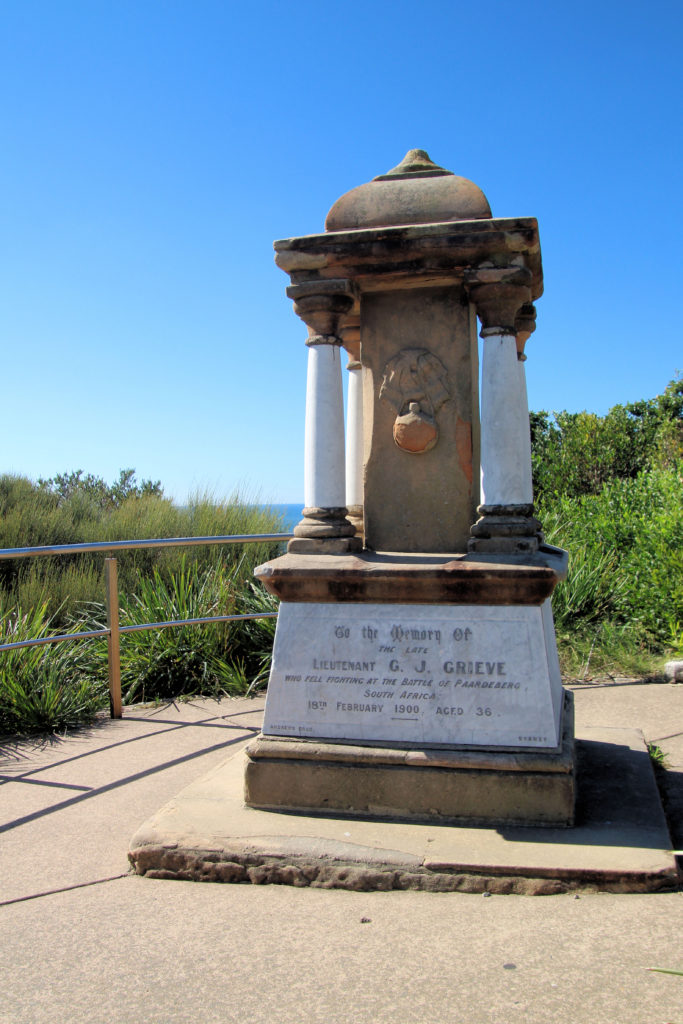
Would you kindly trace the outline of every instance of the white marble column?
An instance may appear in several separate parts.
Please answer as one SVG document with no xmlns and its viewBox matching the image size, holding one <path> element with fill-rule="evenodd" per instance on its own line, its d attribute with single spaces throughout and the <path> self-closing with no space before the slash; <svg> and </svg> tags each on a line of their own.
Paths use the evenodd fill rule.
<svg viewBox="0 0 683 1024">
<path fill-rule="evenodd" d="M 363 500 L 363 414 L 362 369 L 360 361 L 350 358 L 347 367 L 349 375 L 348 384 L 346 442 L 346 505 L 349 510 L 362 510 Z"/>
<path fill-rule="evenodd" d="M 536 309 L 532 303 L 525 303 L 518 312 L 515 323 L 519 379 L 521 426 L 522 436 L 525 449 L 524 461 L 525 479 L 525 487 L 529 503 L 533 502 L 533 490 L 530 429 L 527 387 L 525 365 L 526 361 L 525 346 L 527 341 L 536 328 Z"/>
<path fill-rule="evenodd" d="M 533 495 L 530 427 L 525 367 L 526 355 L 518 352 L 517 359 L 519 382 L 518 386 L 519 392 L 520 430 L 521 435 L 520 444 L 523 449 L 522 454 L 523 492 L 527 495 L 524 499 L 524 503 L 533 503 Z"/>
<path fill-rule="evenodd" d="M 287 291 L 294 300 L 294 310 L 308 326 L 308 358 L 305 429 L 304 476 L 304 502 L 303 519 L 293 528 L 294 538 L 288 542 L 288 551 L 294 553 L 338 554 L 361 549 L 355 527 L 347 517 L 345 475 L 344 415 L 339 327 L 341 318 L 348 313 L 354 302 L 353 291 L 348 281 L 331 279 L 290 286 Z"/>
<path fill-rule="evenodd" d="M 528 437 L 528 414 L 523 365 L 517 358 L 516 338 L 513 334 L 492 334 L 484 338 L 482 366 L 481 405 L 481 482 L 482 504 L 488 507 L 495 505 L 525 505 L 531 503 L 530 452 Z"/>
<path fill-rule="evenodd" d="M 342 508 L 346 506 L 345 485 L 344 419 L 340 351 L 340 344 L 331 342 L 329 337 L 316 336 L 309 339 L 305 426 L 304 481 L 304 500 L 306 508 Z"/>
<path fill-rule="evenodd" d="M 533 517 L 530 440 L 527 396 L 523 361 L 518 360 L 518 352 L 523 352 L 523 344 L 518 347 L 518 314 L 524 309 L 524 329 L 533 309 L 529 300 L 528 273 L 522 267 L 480 268 L 471 275 L 471 296 L 482 324 L 483 349 L 481 395 L 481 503 L 478 509 L 481 518 L 471 528 L 470 551 L 530 556 L 539 549 L 540 525 Z"/>
</svg>

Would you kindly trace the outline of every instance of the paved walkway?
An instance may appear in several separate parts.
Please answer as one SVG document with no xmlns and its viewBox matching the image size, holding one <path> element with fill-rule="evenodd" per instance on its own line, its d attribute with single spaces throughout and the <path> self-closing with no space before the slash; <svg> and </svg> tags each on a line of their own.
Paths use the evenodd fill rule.
<svg viewBox="0 0 683 1024">
<path fill-rule="evenodd" d="M 102 721 L 92 729 L 63 738 L 5 746 L 0 749 L 0 1023 L 9 1024 L 105 1022 L 165 1024 L 169 1022 L 315 1024 L 490 1024 L 550 1024 L 645 1024 L 683 1020 L 683 978 L 647 972 L 648 965 L 682 969 L 683 893 L 530 897 L 406 892 L 367 893 L 246 885 L 205 885 L 140 878 L 128 872 L 126 855 L 130 839 L 140 824 L 185 786 L 225 760 L 259 729 L 262 701 L 201 701 L 130 710 L 122 722 Z M 575 686 L 578 723 L 638 728 L 670 757 L 667 792 L 678 843 L 683 845 L 683 685 L 622 683 L 613 686 Z"/>
</svg>

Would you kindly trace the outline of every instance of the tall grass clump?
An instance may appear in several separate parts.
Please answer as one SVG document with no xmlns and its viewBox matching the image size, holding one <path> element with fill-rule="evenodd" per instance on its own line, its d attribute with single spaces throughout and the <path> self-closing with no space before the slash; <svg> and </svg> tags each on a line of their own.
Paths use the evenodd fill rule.
<svg viewBox="0 0 683 1024">
<path fill-rule="evenodd" d="M 139 485 L 132 470 L 123 470 L 113 485 L 79 471 L 36 482 L 12 475 L 0 476 L 0 548 L 175 537 L 239 535 L 281 532 L 282 518 L 235 493 L 228 500 L 219 500 L 209 493 L 192 495 L 187 506 L 181 507 L 164 497 L 160 483 L 143 480 Z M 103 589 L 103 553 L 0 561 L 0 590 L 17 604 L 27 609 L 43 602 L 56 625 L 65 625 L 85 603 L 101 600 Z M 242 580 L 249 581 L 254 567 L 274 554 L 278 547 L 273 544 L 236 545 L 137 550 L 116 554 L 121 592 L 135 592 L 139 580 L 157 569 L 167 578 L 180 571 L 181 564 L 192 562 L 206 569 L 220 558 L 223 568 L 230 571 L 238 565 Z"/>
<path fill-rule="evenodd" d="M 84 647 L 68 641 L 60 644 L 49 644 L 5 651 L 0 654 L 0 733 L 23 733 L 60 729 L 89 722 L 107 703 L 107 686 L 87 672 L 87 652 Z M 57 635 L 43 604 L 26 611 L 17 606 L 6 608 L 0 602 L 0 643 L 7 644 Z"/>
<path fill-rule="evenodd" d="M 132 470 L 123 470 L 113 485 L 79 471 L 36 482 L 12 475 L 0 476 L 0 548 L 151 538 L 264 534 L 283 532 L 281 517 L 236 494 L 223 502 L 207 492 L 192 496 L 184 508 L 165 498 L 159 482 L 137 481 Z M 252 586 L 253 567 L 277 554 L 280 545 L 271 543 L 149 549 L 117 553 L 121 625 L 128 625 L 276 609 L 276 602 Z M 123 697 L 127 703 L 194 693 L 219 694 L 244 693 L 261 685 L 267 673 L 274 627 L 237 623 L 202 625 L 131 633 L 121 637 Z M 106 705 L 106 642 L 86 641 L 0 653 L 0 728 L 9 731 L 34 731 L 89 720 L 96 709 Z M 79 555 L 0 561 L 0 594 L 5 640 L 104 627 L 104 552 Z"/>
<path fill-rule="evenodd" d="M 260 681 L 269 658 L 273 630 L 255 628 L 252 622 L 232 623 L 228 622 L 134 631 L 121 636 L 120 645 L 122 698 L 125 704 L 196 694 L 216 696 L 242 694 Z M 206 568 L 193 561 L 184 559 L 178 571 L 165 576 L 156 567 L 149 577 L 141 579 L 136 592 L 120 596 L 120 627 L 126 627 L 260 611 L 276 611 L 275 601 L 266 594 L 255 597 L 250 584 L 246 589 L 238 572 L 226 568 L 222 563 Z M 86 661 L 89 672 L 103 682 L 107 674 L 107 643 L 92 643 Z M 106 614 L 103 604 L 94 603 L 78 627 L 85 630 L 105 628 Z M 270 646 L 263 640 L 253 643 L 258 636 L 270 638 Z"/>
</svg>

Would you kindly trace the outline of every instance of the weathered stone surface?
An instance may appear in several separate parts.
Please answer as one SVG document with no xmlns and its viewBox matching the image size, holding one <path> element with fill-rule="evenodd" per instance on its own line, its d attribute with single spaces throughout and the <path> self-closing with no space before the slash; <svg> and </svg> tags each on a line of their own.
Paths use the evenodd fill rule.
<svg viewBox="0 0 683 1024">
<path fill-rule="evenodd" d="M 535 218 L 500 218 L 332 232 L 278 240 L 274 244 L 277 266 L 289 273 L 293 283 L 305 283 L 313 279 L 344 278 L 369 291 L 405 287 L 424 287 L 462 284 L 465 269 L 487 262 L 504 265 L 515 260 L 532 271 L 531 296 L 534 301 L 543 293 L 543 280 L 538 225 Z"/>
<path fill-rule="evenodd" d="M 679 660 L 677 661 L 670 661 L 665 664 L 665 673 L 668 679 L 669 679 L 673 682 L 683 682 L 683 660 Z"/>
<path fill-rule="evenodd" d="M 353 307 L 355 296 L 355 288 L 351 282 L 343 279 L 329 279 L 323 282 L 315 281 L 290 286 L 287 290 L 288 296 L 293 299 L 295 312 L 307 325 L 312 339 L 319 339 L 317 343 L 334 344 L 341 340 L 337 337 L 341 317 Z"/>
<path fill-rule="evenodd" d="M 515 266 L 506 268 L 481 270 L 477 268 L 465 273 L 465 278 L 468 284 L 469 297 L 475 306 L 482 325 L 481 336 L 485 338 L 495 334 L 506 334 L 515 335 L 515 326 L 520 310 L 530 304 L 530 285 L 533 273 L 527 268 Z"/>
<path fill-rule="evenodd" d="M 432 162 L 423 150 L 411 150 L 400 164 L 386 174 L 378 176 L 370 182 L 355 188 L 340 198 L 329 211 L 326 221 L 326 229 L 332 231 L 405 224 L 447 222 L 492 217 L 489 204 L 480 188 L 466 178 L 457 176 Z"/>
<path fill-rule="evenodd" d="M 516 345 L 518 354 L 518 358 L 522 361 L 526 360 L 524 353 L 526 343 L 531 335 L 536 329 L 536 307 L 531 303 L 523 305 L 519 311 L 515 321 Z"/>
<path fill-rule="evenodd" d="M 340 555 L 347 553 L 360 552 L 362 548 L 362 539 L 355 535 L 350 537 L 295 537 L 288 542 L 287 551 L 292 554 L 319 555 L 323 556 Z M 297 524 L 303 531 L 306 524 Z M 355 529 L 352 523 L 350 525 Z"/>
<path fill-rule="evenodd" d="M 393 431 L 394 441 L 400 449 L 409 453 L 416 454 L 431 450 L 435 445 L 439 437 L 439 431 L 433 416 L 421 409 L 419 403 L 411 402 L 407 413 L 400 413 L 395 420 Z"/>
<path fill-rule="evenodd" d="M 478 385 L 476 324 L 461 288 L 425 289 L 366 294 L 361 301 L 365 455 L 364 490 L 365 545 L 372 550 L 411 552 L 440 551 L 465 552 L 479 496 L 479 479 L 472 469 L 479 461 L 478 414 Z M 409 413 L 411 404 L 416 404 L 421 415 L 433 426 L 432 445 L 422 444 L 419 459 L 402 445 L 396 434 L 397 423 Z"/>
<path fill-rule="evenodd" d="M 349 603 L 344 605 L 283 602 L 280 607 L 263 726 L 264 735 L 363 741 L 382 745 L 393 742 L 452 747 L 557 749 L 560 737 L 561 679 L 547 601 L 541 606 L 426 605 Z"/>
<path fill-rule="evenodd" d="M 500 556 L 521 554 L 532 555 L 538 551 L 543 541 L 540 521 L 533 516 L 533 505 L 525 506 L 480 506 L 478 510 L 482 515 L 471 528 L 471 537 L 468 543 L 469 552 L 500 554 Z"/>
<path fill-rule="evenodd" d="M 569 713 L 564 728 L 564 741 L 561 751 L 549 757 L 547 751 L 528 750 L 522 751 L 503 751 L 460 749 L 439 747 L 361 745 L 350 742 L 332 742 L 261 735 L 246 747 L 248 755 L 254 759 L 326 761 L 332 763 L 347 763 L 401 767 L 405 766 L 442 768 L 450 770 L 524 772 L 571 774 L 574 769 L 574 756 L 572 719 Z"/>
<path fill-rule="evenodd" d="M 272 739 L 264 735 L 249 745 L 245 781 L 245 803 L 258 809 L 345 814 L 447 823 L 567 826 L 574 821 L 574 742 L 572 706 L 569 694 L 562 750 L 556 754 L 534 752 L 529 754 L 417 749 L 396 749 L 317 741 Z"/>
<path fill-rule="evenodd" d="M 367 892 L 399 890 L 406 891 L 484 893 L 495 895 L 553 895 L 577 890 L 590 891 L 605 887 L 585 882 L 579 879 L 537 878 L 441 871 L 427 867 L 416 870 L 403 870 L 388 866 L 383 869 L 351 863 L 338 862 L 330 864 L 263 857 L 259 864 L 238 864 L 233 861 L 206 861 L 201 849 L 171 855 L 160 846 L 131 849 L 129 856 L 137 874 L 150 878 L 205 882 L 267 884 Z M 652 891 L 651 887 L 642 882 L 634 885 L 615 880 L 607 887 L 611 891 Z M 664 882 L 654 888 L 666 888 L 668 883 Z"/>
<path fill-rule="evenodd" d="M 428 863 L 416 870 L 387 865 L 382 868 L 341 861 L 331 863 L 254 854 L 249 858 L 257 863 L 237 863 L 233 860 L 207 861 L 201 848 L 171 855 L 160 845 L 130 849 L 129 858 L 137 874 L 148 878 L 203 882 L 269 884 L 356 891 L 392 891 L 458 892 L 474 894 L 543 896 L 574 892 L 653 892 L 670 889 L 678 882 L 675 874 L 656 874 L 580 872 L 546 876 L 540 871 L 534 876 L 496 874 L 485 868 L 481 873 L 452 870 L 452 866 Z"/>
<path fill-rule="evenodd" d="M 507 893 L 539 895 L 573 891 L 652 892 L 675 887 L 680 879 L 675 863 L 651 765 L 642 736 L 631 729 L 584 729 L 577 741 L 578 803 L 574 829 L 474 828 L 333 816 L 305 816 L 258 811 L 243 806 L 243 757 L 232 758 L 186 788 L 137 832 L 131 843 L 130 858 L 137 872 L 157 877 L 321 887 Z"/>
<path fill-rule="evenodd" d="M 302 537 L 318 539 L 350 537 L 354 536 L 355 531 L 347 518 L 347 507 L 329 508 L 303 508 L 303 520 L 295 526 L 293 532 L 296 537 Z"/>
<path fill-rule="evenodd" d="M 257 809 L 282 810 L 299 813 L 324 812 L 421 822 L 437 821 L 446 824 L 566 827 L 573 823 L 574 795 L 573 777 L 557 773 L 478 773 L 457 769 L 448 774 L 444 769 L 412 768 L 397 769 L 356 764 L 341 765 L 306 761 L 277 763 L 260 760 L 248 763 L 245 778 L 247 804 Z"/>
<path fill-rule="evenodd" d="M 435 554 L 406 557 L 394 553 L 365 551 L 346 555 L 343 549 L 336 558 L 331 554 L 319 559 L 312 554 L 300 556 L 290 547 L 287 554 L 257 567 L 254 574 L 267 590 L 284 601 L 309 602 L 355 602 L 396 603 L 398 599 L 409 604 L 450 604 L 513 605 L 540 604 L 551 595 L 557 581 L 566 575 L 566 553 L 549 548 L 547 560 L 543 555 L 522 565 L 512 559 L 506 562 L 497 558 L 472 554 L 452 556 Z"/>
</svg>

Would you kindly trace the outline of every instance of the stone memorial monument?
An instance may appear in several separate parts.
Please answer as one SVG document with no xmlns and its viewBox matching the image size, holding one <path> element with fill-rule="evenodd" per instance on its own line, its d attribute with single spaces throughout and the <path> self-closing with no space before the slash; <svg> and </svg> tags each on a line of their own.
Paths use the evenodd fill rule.
<svg viewBox="0 0 683 1024">
<path fill-rule="evenodd" d="M 309 332 L 305 439 L 305 509 L 285 554 L 255 570 L 260 583 L 281 599 L 262 734 L 247 748 L 246 804 L 269 810 L 476 824 L 572 825 L 574 812 L 574 738 L 571 702 L 562 690 L 550 600 L 553 588 L 566 571 L 566 553 L 545 544 L 533 508 L 524 346 L 535 326 L 534 302 L 543 291 L 538 224 L 532 217 L 495 219 L 479 187 L 433 163 L 425 152 L 412 149 L 397 167 L 342 196 L 330 209 L 323 233 L 276 242 L 276 262 L 291 278 L 288 294 Z M 344 430 L 341 349 L 349 355 L 347 425 Z M 483 355 L 479 381 L 477 317 L 481 324 Z"/>
</svg>

